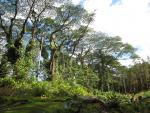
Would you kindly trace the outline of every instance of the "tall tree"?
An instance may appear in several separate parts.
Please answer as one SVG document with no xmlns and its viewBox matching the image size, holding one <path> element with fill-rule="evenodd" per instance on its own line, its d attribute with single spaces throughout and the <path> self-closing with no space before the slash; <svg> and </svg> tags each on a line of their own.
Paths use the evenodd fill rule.
<svg viewBox="0 0 150 113">
<path fill-rule="evenodd" d="M 64 4 L 57 8 L 56 9 L 56 17 L 55 15 L 53 20 L 51 17 L 49 17 L 44 19 L 48 28 L 50 29 L 47 37 L 46 40 L 48 39 L 49 41 L 49 47 L 48 51 L 50 51 L 49 67 L 49 71 L 50 75 L 48 78 L 53 80 L 55 77 L 56 68 L 56 63 L 60 53 L 67 54 L 71 54 L 71 58 L 73 54 L 76 48 L 76 47 L 84 36 L 88 31 L 88 27 L 91 22 L 92 22 L 93 18 L 93 14 L 89 14 L 82 6 L 78 5 L 76 6 L 72 4 Z M 68 48 L 70 48 L 69 50 L 68 52 Z"/>
<path fill-rule="evenodd" d="M 99 88 L 101 88 L 103 90 L 106 85 L 109 90 L 109 85 L 107 81 L 109 73 L 112 73 L 111 75 L 113 75 L 113 73 L 117 68 L 115 68 L 121 64 L 118 61 L 118 60 L 123 59 L 128 59 L 137 57 L 137 55 L 135 53 L 136 49 L 131 46 L 130 44 L 124 43 L 122 42 L 120 37 L 116 36 L 117 37 L 111 37 L 104 33 L 98 32 L 99 33 L 95 32 L 96 33 L 92 33 L 89 37 L 88 36 L 84 42 L 85 47 L 84 46 L 80 48 L 84 49 L 84 53 L 91 51 L 87 58 L 83 61 L 86 61 L 86 63 L 90 64 L 95 71 L 99 73 L 99 77 L 100 79 L 99 84 Z M 90 48 L 89 49 L 85 48 L 86 47 Z"/>
<path fill-rule="evenodd" d="M 50 12 L 53 12 L 56 4 L 62 3 L 61 0 L 56 1 L 52 0 L 13 0 L 11 1 L 1 1 L 0 4 L 1 9 L 0 20 L 0 27 L 3 31 L 4 36 L 6 39 L 6 44 L 7 51 L 4 56 L 13 66 L 11 67 L 15 67 L 16 64 L 18 60 L 22 58 L 24 53 L 21 53 L 27 48 L 22 47 L 24 46 L 25 39 L 27 36 L 28 33 L 30 35 L 29 40 L 30 38 L 32 43 L 35 39 L 37 35 L 34 33 L 36 33 L 37 25 L 41 18 L 45 17 L 45 15 L 53 15 L 55 14 L 50 14 Z M 16 69 L 14 68 L 13 71 L 15 75 L 16 73 Z M 28 49 L 24 52 L 29 52 L 30 49 Z M 27 28 L 31 27 L 28 30 L 27 32 L 26 29 Z M 29 43 L 26 41 L 28 46 L 28 44 L 31 45 L 31 43 Z"/>
</svg>

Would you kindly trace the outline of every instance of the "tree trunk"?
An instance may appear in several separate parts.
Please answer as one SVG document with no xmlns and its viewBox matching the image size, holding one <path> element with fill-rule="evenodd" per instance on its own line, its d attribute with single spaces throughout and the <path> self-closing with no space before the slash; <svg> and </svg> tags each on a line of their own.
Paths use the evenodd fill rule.
<svg viewBox="0 0 150 113">
<path fill-rule="evenodd" d="M 51 52 L 50 65 L 50 71 L 49 69 L 50 73 L 50 77 L 47 79 L 54 80 L 55 79 L 55 75 L 56 65 L 56 56 L 57 58 L 56 54 L 56 50 L 54 49 L 52 49 Z"/>
<path fill-rule="evenodd" d="M 126 93 L 127 92 L 126 87 L 125 77 L 124 79 L 123 77 L 123 81 L 124 93 Z"/>
<path fill-rule="evenodd" d="M 38 65 L 36 78 L 38 79 L 40 71 L 41 71 L 41 62 L 42 54 L 43 42 L 43 38 L 44 40 L 43 36 L 40 41 L 40 47 L 39 54 L 39 58 Z"/>
</svg>

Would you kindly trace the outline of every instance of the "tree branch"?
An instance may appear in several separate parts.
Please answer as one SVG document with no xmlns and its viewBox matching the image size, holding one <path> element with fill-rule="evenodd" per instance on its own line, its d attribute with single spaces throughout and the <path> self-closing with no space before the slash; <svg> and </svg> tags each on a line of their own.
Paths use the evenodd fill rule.
<svg viewBox="0 0 150 113">
<path fill-rule="evenodd" d="M 27 22 L 27 21 L 30 16 L 32 12 L 33 6 L 34 8 L 35 2 L 37 0 L 35 0 L 33 1 L 28 14 L 23 24 L 21 33 L 20 34 L 20 38 L 21 40 L 25 32 L 25 26 Z"/>
<path fill-rule="evenodd" d="M 13 18 L 12 17 L 9 29 L 9 33 L 10 37 L 9 38 L 13 37 L 12 36 L 12 31 L 13 23 L 16 18 L 18 11 L 18 4 L 19 0 L 16 0 L 15 3 L 15 14 Z"/>
</svg>

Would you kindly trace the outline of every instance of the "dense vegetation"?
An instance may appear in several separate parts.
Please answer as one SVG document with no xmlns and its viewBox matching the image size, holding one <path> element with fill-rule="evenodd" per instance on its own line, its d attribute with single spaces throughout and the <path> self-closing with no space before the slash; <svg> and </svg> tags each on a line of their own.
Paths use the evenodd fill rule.
<svg viewBox="0 0 150 113">
<path fill-rule="evenodd" d="M 123 42 L 119 36 L 110 36 L 105 33 L 94 31 L 90 26 L 94 19 L 94 12 L 87 12 L 82 6 L 73 4 L 68 0 L 5 0 L 0 2 L 0 112 L 18 113 L 21 108 L 23 113 L 32 112 L 39 106 L 39 113 L 41 109 L 46 112 L 59 113 L 79 113 L 83 112 L 88 113 L 98 112 L 123 113 L 130 112 L 135 113 L 139 112 L 146 113 L 150 110 L 150 106 L 147 105 L 150 103 L 150 91 L 148 91 L 150 84 L 150 59 L 142 60 L 136 53 L 136 48 L 132 47 L 132 45 Z M 121 60 L 132 60 L 134 61 L 133 65 L 127 67 L 118 62 Z M 52 106 L 48 107 L 46 106 L 52 103 Z M 17 108 L 13 107 L 17 105 L 21 105 Z M 12 111 L 7 110 L 7 107 L 12 110 Z M 42 108 L 45 104 L 45 110 Z M 67 109 L 65 107 L 67 102 Z"/>
</svg>

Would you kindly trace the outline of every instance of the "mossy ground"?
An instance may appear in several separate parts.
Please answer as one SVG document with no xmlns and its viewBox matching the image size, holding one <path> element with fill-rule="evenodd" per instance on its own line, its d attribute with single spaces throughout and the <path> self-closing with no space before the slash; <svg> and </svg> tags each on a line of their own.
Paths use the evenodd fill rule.
<svg viewBox="0 0 150 113">
<path fill-rule="evenodd" d="M 90 91 L 86 88 L 80 85 L 72 85 L 64 81 L 44 82 L 30 81 L 32 82 L 21 81 L 17 81 L 13 79 L 7 78 L 0 80 L 0 113 L 105 113 L 150 113 L 150 91 L 144 91 L 137 94 L 122 94 L 115 92 L 110 91 L 108 92 L 104 92 L 97 90 L 90 90 Z M 91 99 L 91 97 L 103 103 L 104 104 L 96 103 L 97 102 L 91 103 L 87 102 L 88 99 Z M 132 98 L 134 98 L 136 101 L 132 101 L 131 102 Z M 138 100 L 137 100 L 139 97 L 142 99 Z"/>
<path fill-rule="evenodd" d="M 82 100 L 80 100 L 68 97 L 61 97 L 53 99 L 53 98 L 31 98 L 27 98 L 9 97 L 3 97 L 3 100 L 7 100 L 6 101 L 0 104 L 0 113 L 101 113 L 105 111 L 107 113 L 149 113 L 150 109 L 150 98 L 145 99 L 140 102 L 137 103 L 123 104 L 115 108 L 108 107 L 108 109 L 103 109 L 103 107 L 102 106 L 98 106 L 95 104 L 84 104 L 83 105 Z"/>
<path fill-rule="evenodd" d="M 16 98 L 12 97 L 14 98 L 9 98 L 9 102 L 8 100 L 7 102 L 0 105 L 0 112 L 3 113 L 70 113 L 66 111 L 69 111 L 65 109 L 64 108 L 64 103 L 60 101 L 61 102 L 56 102 L 52 99 L 48 99 L 34 98 Z"/>
</svg>

